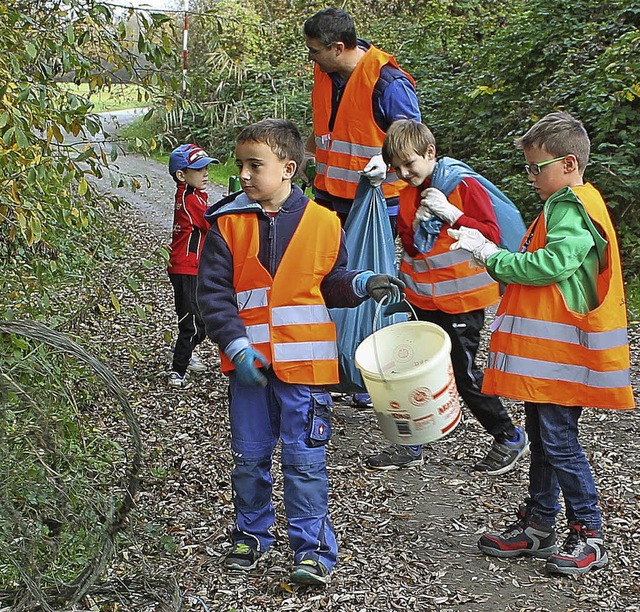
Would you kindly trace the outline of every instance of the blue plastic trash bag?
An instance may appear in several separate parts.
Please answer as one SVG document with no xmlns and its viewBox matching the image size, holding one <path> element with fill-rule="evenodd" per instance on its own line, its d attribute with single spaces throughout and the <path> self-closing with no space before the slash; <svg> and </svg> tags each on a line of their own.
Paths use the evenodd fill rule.
<svg viewBox="0 0 640 612">
<path fill-rule="evenodd" d="M 395 243 L 390 226 L 385 198 L 380 187 L 373 188 L 366 178 L 362 178 L 358 186 L 355 199 L 345 223 L 346 245 L 348 252 L 348 269 L 371 270 L 380 274 L 396 275 L 395 254 Z M 329 309 L 330 314 L 337 327 L 340 383 L 329 388 L 335 391 L 345 393 L 367 392 L 364 383 L 354 361 L 355 350 L 363 339 L 373 332 L 374 320 L 377 303 L 371 298 L 356 308 Z M 379 328 L 394 323 L 407 320 L 405 312 L 388 316 L 380 315 L 375 325 Z"/>
<path fill-rule="evenodd" d="M 490 197 L 500 230 L 501 238 L 499 246 L 513 252 L 518 251 L 526 228 L 519 211 L 512 201 L 490 181 L 476 172 L 464 162 L 447 157 L 442 157 L 437 163 L 431 178 L 431 186 L 439 189 L 448 197 L 463 179 L 471 177 L 476 179 L 487 191 Z M 433 217 L 426 222 L 420 223 L 414 235 L 414 245 L 419 252 L 428 253 L 438 236 L 432 236 L 437 226 L 438 217 Z"/>
</svg>

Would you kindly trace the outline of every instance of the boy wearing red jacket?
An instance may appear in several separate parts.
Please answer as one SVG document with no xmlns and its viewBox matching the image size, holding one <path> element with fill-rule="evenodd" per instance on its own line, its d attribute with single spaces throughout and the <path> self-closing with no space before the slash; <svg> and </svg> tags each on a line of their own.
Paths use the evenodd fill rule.
<svg viewBox="0 0 640 612">
<path fill-rule="evenodd" d="M 448 334 L 452 342 L 451 360 L 458 391 L 471 412 L 494 439 L 492 446 L 485 457 L 472 468 L 490 475 L 500 475 L 512 469 L 528 448 L 527 434 L 514 424 L 499 398 L 481 392 L 483 373 L 475 364 L 486 308 L 499 300 L 499 285 L 486 272 L 469 266 L 472 256 L 449 252 L 449 246 L 453 241 L 446 233 L 447 228 L 470 227 L 496 242 L 500 242 L 501 233 L 489 194 L 478 178 L 457 176 L 455 188 L 447 196 L 434 185 L 440 185 L 447 191 L 440 179 L 441 174 L 453 175 L 455 161 L 448 158 L 437 159 L 435 138 L 426 125 L 412 120 L 400 120 L 393 123 L 387 132 L 382 150 L 383 157 L 407 185 L 400 193 L 400 208 L 397 225 L 403 248 L 399 277 L 406 285 L 406 296 L 420 320 L 440 325 Z M 423 464 L 422 446 L 393 445 L 366 460 L 365 467 L 378 470 L 389 470 Z M 423 241 L 418 239 L 423 224 L 428 224 L 428 239 Z"/>
<path fill-rule="evenodd" d="M 193 144 L 184 144 L 172 151 L 169 160 L 169 171 L 177 186 L 174 209 L 173 228 L 168 269 L 169 278 L 174 290 L 175 307 L 178 320 L 178 335 L 175 345 L 172 366 L 168 381 L 169 387 L 182 388 L 186 383 L 186 371 L 202 372 L 206 367 L 193 352 L 194 348 L 203 341 L 206 335 L 204 325 L 199 313 L 196 301 L 196 287 L 199 262 L 205 236 L 210 224 L 203 217 L 208 207 L 206 188 L 208 180 L 208 165 L 218 161 L 206 155 L 204 150 Z"/>
</svg>

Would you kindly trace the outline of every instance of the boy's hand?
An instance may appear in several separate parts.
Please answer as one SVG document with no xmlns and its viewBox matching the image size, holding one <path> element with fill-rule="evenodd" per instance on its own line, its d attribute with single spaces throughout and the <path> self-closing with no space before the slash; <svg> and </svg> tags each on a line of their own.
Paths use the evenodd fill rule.
<svg viewBox="0 0 640 612">
<path fill-rule="evenodd" d="M 412 225 L 413 232 L 415 232 L 422 221 L 427 221 L 434 216 L 430 209 L 426 206 L 420 205 L 417 209 Z"/>
<path fill-rule="evenodd" d="M 243 349 L 235 355 L 232 361 L 235 367 L 236 374 L 241 384 L 248 386 L 258 386 L 265 387 L 267 384 L 267 379 L 264 375 L 261 370 L 257 368 L 254 364 L 256 360 L 261 363 L 264 368 L 268 368 L 269 364 L 266 358 L 259 352 L 250 346 Z"/>
<path fill-rule="evenodd" d="M 481 232 L 474 228 L 462 227 L 458 230 L 450 229 L 447 230 L 448 235 L 456 241 L 450 246 L 450 250 L 463 249 L 472 253 L 473 257 L 481 266 L 485 265 L 487 258 L 499 250 L 499 247 L 485 237 Z"/>
<path fill-rule="evenodd" d="M 381 155 L 374 155 L 369 161 L 363 170 L 362 175 L 367 178 L 373 187 L 377 187 L 381 185 L 386 177 L 387 171 L 387 165 L 384 161 Z"/>
<path fill-rule="evenodd" d="M 404 299 L 404 295 L 405 283 L 399 279 L 389 275 L 377 274 L 368 278 L 366 285 L 366 290 L 369 296 L 373 298 L 376 302 L 380 302 L 383 298 L 387 298 L 387 305 L 397 303 Z"/>
<path fill-rule="evenodd" d="M 454 225 L 462 214 L 462 211 L 448 201 L 444 193 L 435 187 L 430 187 L 422 191 L 421 209 L 423 207 L 427 208 L 430 212 L 451 225 Z"/>
</svg>

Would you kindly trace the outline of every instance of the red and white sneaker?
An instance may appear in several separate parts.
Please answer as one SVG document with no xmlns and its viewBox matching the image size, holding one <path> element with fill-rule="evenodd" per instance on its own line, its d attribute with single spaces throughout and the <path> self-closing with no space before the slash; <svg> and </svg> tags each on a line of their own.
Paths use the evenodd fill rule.
<svg viewBox="0 0 640 612">
<path fill-rule="evenodd" d="M 557 549 L 555 542 L 556 538 L 554 528 L 533 522 L 527 515 L 525 507 L 521 506 L 517 513 L 518 520 L 507 528 L 503 533 L 499 534 L 484 533 L 478 542 L 478 548 L 484 553 L 491 556 L 502 558 L 509 558 L 521 556 L 530 556 L 538 558 L 546 558 L 553 554 Z"/>
<path fill-rule="evenodd" d="M 588 529 L 580 523 L 574 522 L 569 524 L 570 532 L 560 551 L 550 556 L 545 565 L 545 570 L 550 573 L 569 575 L 585 573 L 592 569 L 600 568 L 608 565 L 608 556 L 600 532 Z"/>
</svg>

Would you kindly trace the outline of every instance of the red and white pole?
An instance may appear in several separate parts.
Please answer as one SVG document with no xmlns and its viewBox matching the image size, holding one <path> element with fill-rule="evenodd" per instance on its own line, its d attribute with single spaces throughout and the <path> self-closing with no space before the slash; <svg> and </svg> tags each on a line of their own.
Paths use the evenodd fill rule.
<svg viewBox="0 0 640 612">
<path fill-rule="evenodd" d="M 188 43 L 188 20 L 189 0 L 184 0 L 184 17 L 183 40 L 183 77 L 182 88 L 183 96 L 185 96 L 187 91 L 187 75 Z"/>
</svg>

